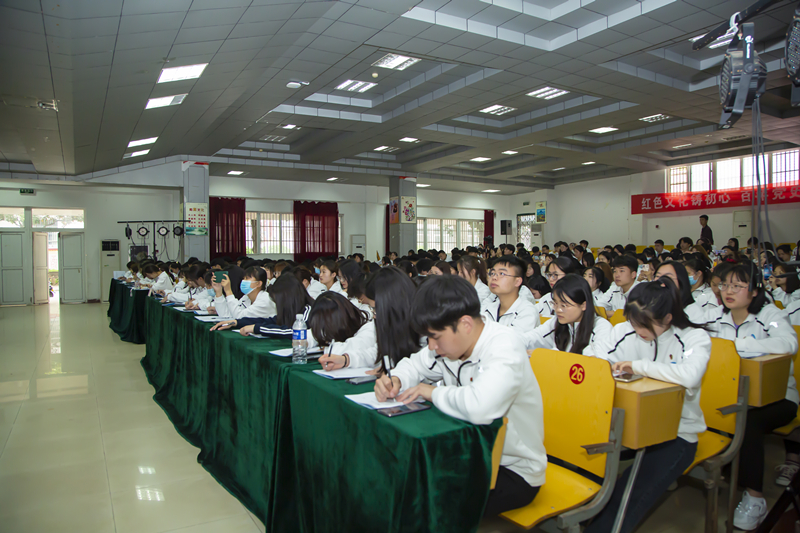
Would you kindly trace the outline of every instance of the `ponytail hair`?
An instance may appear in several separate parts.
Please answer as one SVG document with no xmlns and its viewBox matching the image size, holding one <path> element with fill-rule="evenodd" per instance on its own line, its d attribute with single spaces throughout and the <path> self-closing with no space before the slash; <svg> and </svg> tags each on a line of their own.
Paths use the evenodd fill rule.
<svg viewBox="0 0 800 533">
<path fill-rule="evenodd" d="M 565 351 L 568 344 L 572 341 L 571 353 L 582 354 L 584 349 L 590 344 L 593 332 L 595 315 L 594 301 L 589 284 L 584 278 L 576 274 L 568 274 L 555 285 L 552 292 L 553 298 L 568 299 L 572 301 L 577 305 L 586 304 L 586 308 L 580 321 L 575 330 L 575 337 L 571 340 L 571 328 L 566 324 L 561 324 L 556 318 L 556 325 L 554 330 L 556 347 L 560 351 Z"/>
<path fill-rule="evenodd" d="M 598 283 L 598 288 L 601 292 L 605 293 L 609 289 L 611 284 L 611 280 L 607 277 L 603 269 L 597 266 L 594 266 L 589 269 Z"/>
<path fill-rule="evenodd" d="M 694 328 L 699 329 L 705 329 L 705 327 L 694 323 L 689 320 L 684 311 L 681 296 L 676 285 L 670 278 L 662 277 L 656 281 L 641 283 L 632 289 L 624 309 L 624 313 L 627 319 L 632 325 L 646 329 L 656 337 L 655 324 L 662 324 L 668 315 L 671 315 L 671 325 L 680 329 Z"/>
<path fill-rule="evenodd" d="M 681 304 L 685 307 L 695 302 L 692 296 L 692 290 L 686 269 L 682 263 L 676 261 L 674 262 L 663 263 L 657 267 L 653 275 L 654 279 L 661 280 L 661 278 L 656 278 L 659 270 L 668 266 L 674 269 L 678 282 L 677 290 L 680 296 Z"/>
<path fill-rule="evenodd" d="M 485 284 L 487 284 L 487 272 L 486 263 L 480 258 L 473 256 L 465 255 L 460 258 L 457 263 L 458 268 L 463 268 L 468 274 L 474 270 L 478 278 Z"/>
</svg>

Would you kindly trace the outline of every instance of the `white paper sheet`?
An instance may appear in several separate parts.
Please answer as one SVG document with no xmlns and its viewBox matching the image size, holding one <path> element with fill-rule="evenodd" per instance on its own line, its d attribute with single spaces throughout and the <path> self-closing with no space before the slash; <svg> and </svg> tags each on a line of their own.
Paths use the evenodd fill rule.
<svg viewBox="0 0 800 533">
<path fill-rule="evenodd" d="M 377 410 L 401 406 L 404 404 L 393 399 L 390 399 L 385 402 L 379 402 L 373 390 L 362 394 L 345 395 L 346 398 L 358 404 L 370 409 Z M 419 403 L 424 402 L 424 399 L 419 398 L 415 401 Z"/>
<path fill-rule="evenodd" d="M 213 323 L 214 322 L 219 322 L 224 321 L 229 319 L 223 317 L 219 317 L 214 315 L 215 316 L 195 316 L 196 319 L 203 322 Z"/>
<path fill-rule="evenodd" d="M 366 372 L 373 369 L 370 367 L 359 367 L 353 368 L 345 367 L 337 370 L 327 371 L 320 369 L 312 371 L 314 373 L 329 379 L 340 380 L 367 376 Z"/>
<path fill-rule="evenodd" d="M 285 348 L 287 349 L 282 349 L 271 351 L 270 350 L 270 354 L 281 357 L 292 357 L 292 348 Z M 319 348 L 306 351 L 308 355 L 323 353 Z"/>
</svg>

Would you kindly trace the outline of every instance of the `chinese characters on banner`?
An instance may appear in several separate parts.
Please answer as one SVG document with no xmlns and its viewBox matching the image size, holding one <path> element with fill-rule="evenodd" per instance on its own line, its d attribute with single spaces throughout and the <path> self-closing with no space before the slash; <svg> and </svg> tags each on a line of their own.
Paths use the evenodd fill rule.
<svg viewBox="0 0 800 533">
<path fill-rule="evenodd" d="M 720 190 L 691 193 L 665 194 L 667 193 L 632 195 L 631 214 L 643 214 L 692 210 L 703 210 L 726 207 L 749 207 L 755 193 L 752 189 L 748 188 Z M 766 190 L 768 204 L 779 204 L 800 202 L 800 185 L 770 187 Z"/>
</svg>

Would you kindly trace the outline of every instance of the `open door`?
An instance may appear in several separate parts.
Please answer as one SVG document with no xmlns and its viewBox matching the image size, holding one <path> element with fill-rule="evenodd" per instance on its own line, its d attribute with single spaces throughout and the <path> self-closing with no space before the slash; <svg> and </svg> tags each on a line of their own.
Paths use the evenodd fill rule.
<svg viewBox="0 0 800 533">
<path fill-rule="evenodd" d="M 49 276 L 47 248 L 48 236 L 47 232 L 33 232 L 33 239 L 34 293 L 34 304 L 44 304 L 49 303 Z"/>
<path fill-rule="evenodd" d="M 23 232 L 0 232 L 0 305 L 24 305 L 30 302 L 25 302 L 23 284 L 24 279 L 23 260 Z"/>
<path fill-rule="evenodd" d="M 59 290 L 61 303 L 82 303 L 86 301 L 84 281 L 84 233 L 71 233 L 61 232 L 59 236 Z"/>
</svg>

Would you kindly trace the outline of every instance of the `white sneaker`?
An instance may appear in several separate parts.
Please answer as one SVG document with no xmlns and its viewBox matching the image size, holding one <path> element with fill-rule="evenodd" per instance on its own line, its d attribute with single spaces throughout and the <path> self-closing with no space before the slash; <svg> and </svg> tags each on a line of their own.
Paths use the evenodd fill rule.
<svg viewBox="0 0 800 533">
<path fill-rule="evenodd" d="M 768 511 L 767 504 L 765 499 L 752 497 L 747 491 L 745 491 L 740 502 L 735 510 L 733 524 L 735 528 L 747 531 L 754 530 L 759 526 L 766 516 Z"/>
<path fill-rule="evenodd" d="M 800 470 L 800 466 L 796 463 L 787 463 L 776 466 L 775 470 L 780 473 L 779 474 L 775 481 L 776 485 L 785 487 L 789 485 L 795 474 Z"/>
</svg>

